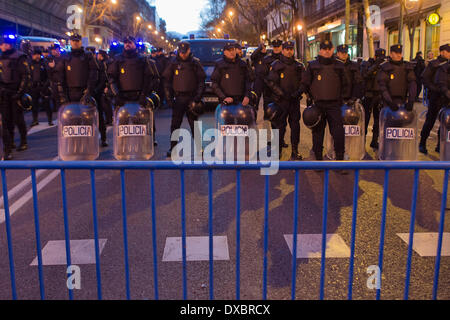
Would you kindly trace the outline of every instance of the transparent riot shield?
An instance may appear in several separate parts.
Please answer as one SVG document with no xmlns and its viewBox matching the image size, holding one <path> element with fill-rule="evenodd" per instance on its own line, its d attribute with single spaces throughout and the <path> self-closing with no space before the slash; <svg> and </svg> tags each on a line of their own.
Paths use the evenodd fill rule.
<svg viewBox="0 0 450 320">
<path fill-rule="evenodd" d="M 255 159 L 258 147 L 256 131 L 256 116 L 254 110 L 251 106 L 243 106 L 242 104 L 232 105 L 221 105 L 217 107 L 215 115 L 216 129 L 218 130 L 218 134 L 215 153 L 215 157 L 217 161 L 247 161 Z"/>
<path fill-rule="evenodd" d="M 84 105 L 78 102 L 71 102 L 60 107 L 58 114 L 58 152 L 60 160 L 66 161 L 81 160 L 94 160 L 98 158 L 99 154 L 99 141 L 98 122 L 99 122 L 97 109 L 95 105 L 90 106 Z"/>
<path fill-rule="evenodd" d="M 358 161 L 363 159 L 365 155 L 365 119 L 364 108 L 359 102 L 355 102 L 352 106 L 345 104 L 341 107 L 342 113 L 342 118 L 345 131 L 345 151 L 344 160 Z M 331 161 L 336 159 L 334 148 L 334 140 L 327 125 L 325 133 L 325 141 L 326 155 Z"/>
<path fill-rule="evenodd" d="M 417 159 L 418 142 L 417 135 L 417 115 L 415 111 L 407 111 L 402 105 L 397 111 L 393 111 L 388 107 L 383 108 L 380 113 L 380 141 L 378 157 L 381 160 L 407 160 L 409 161 Z"/>
<path fill-rule="evenodd" d="M 446 107 L 441 110 L 439 118 L 440 120 L 440 160 L 443 161 L 450 161 L 450 107 Z"/>
<path fill-rule="evenodd" d="M 118 160 L 149 160 L 154 154 L 153 110 L 142 106 L 136 102 L 129 102 L 120 107 L 117 107 L 114 113 L 114 157 Z"/>
</svg>

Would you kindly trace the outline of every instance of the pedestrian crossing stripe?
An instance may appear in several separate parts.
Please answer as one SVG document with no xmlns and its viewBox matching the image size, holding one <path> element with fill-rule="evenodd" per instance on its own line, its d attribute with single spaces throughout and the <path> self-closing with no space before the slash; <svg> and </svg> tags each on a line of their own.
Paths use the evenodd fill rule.
<svg viewBox="0 0 450 320">
<path fill-rule="evenodd" d="M 186 237 L 186 261 L 209 261 L 209 236 L 198 236 L 196 237 Z M 168 237 L 167 236 L 162 261 L 165 262 L 178 262 L 182 261 L 182 237 Z M 227 237 L 225 236 L 213 236 L 213 260 L 230 260 Z"/>
<path fill-rule="evenodd" d="M 437 254 L 437 250 L 439 233 L 430 233 L 423 232 L 419 233 L 414 233 L 413 238 L 413 250 L 422 257 L 435 257 Z M 441 256 L 450 256 L 450 233 L 444 232 L 442 238 L 442 243 Z M 397 233 L 397 236 L 401 238 L 408 246 L 409 242 L 409 233 Z"/>
</svg>

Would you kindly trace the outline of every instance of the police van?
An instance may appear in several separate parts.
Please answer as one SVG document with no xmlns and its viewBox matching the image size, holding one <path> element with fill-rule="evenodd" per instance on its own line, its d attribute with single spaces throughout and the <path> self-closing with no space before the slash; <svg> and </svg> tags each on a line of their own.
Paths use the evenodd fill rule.
<svg viewBox="0 0 450 320">
<path fill-rule="evenodd" d="M 199 59 L 203 67 L 206 74 L 206 87 L 203 96 L 203 102 L 208 106 L 212 107 L 212 106 L 216 107 L 219 103 L 219 98 L 213 93 L 212 87 L 211 76 L 214 70 L 215 64 L 223 55 L 223 48 L 225 44 L 231 42 L 236 43 L 236 40 L 224 39 L 212 39 L 206 38 L 194 39 L 189 39 L 183 40 L 190 43 L 190 47 L 191 51 L 195 57 Z"/>
<path fill-rule="evenodd" d="M 60 45 L 60 43 L 57 39 L 53 38 L 44 37 L 28 36 L 19 36 L 17 39 L 17 43 L 18 49 L 27 54 L 30 55 L 34 49 L 45 50 L 43 49 L 48 49 L 52 46 L 56 44 L 56 45 Z"/>
</svg>

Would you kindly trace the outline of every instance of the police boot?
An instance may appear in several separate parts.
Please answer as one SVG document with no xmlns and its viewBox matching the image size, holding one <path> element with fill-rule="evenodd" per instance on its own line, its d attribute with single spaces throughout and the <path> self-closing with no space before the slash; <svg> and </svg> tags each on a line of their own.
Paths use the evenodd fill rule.
<svg viewBox="0 0 450 320">
<path fill-rule="evenodd" d="M 101 142 L 101 146 L 104 147 L 108 147 L 109 146 L 107 142 L 105 141 L 107 140 L 102 140 Z"/>
<path fill-rule="evenodd" d="M 39 125 L 39 124 L 38 120 L 33 120 L 33 121 L 30 126 L 31 127 Z"/>
<path fill-rule="evenodd" d="M 426 146 L 426 138 L 425 140 L 422 136 L 419 144 L 419 152 L 423 153 L 424 154 L 428 154 L 428 152 Z"/>
<path fill-rule="evenodd" d="M 291 158 L 290 156 L 290 161 L 299 161 L 303 160 L 302 156 L 300 154 L 299 156 L 298 150 L 298 146 L 293 146 L 292 149 Z"/>
<path fill-rule="evenodd" d="M 379 146 L 378 141 L 374 140 L 373 139 L 370 145 L 371 148 L 375 149 L 379 149 Z"/>
<path fill-rule="evenodd" d="M 440 143 L 438 139 L 438 143 L 435 149 L 436 152 L 439 153 L 440 153 Z"/>
<path fill-rule="evenodd" d="M 17 149 L 16 150 L 20 152 L 23 151 L 27 150 L 28 148 L 27 142 L 21 142 L 21 143 Z"/>
<path fill-rule="evenodd" d="M 344 159 L 344 154 L 342 153 L 336 153 L 336 160 L 339 161 L 343 161 Z M 342 175 L 347 175 L 348 173 L 348 171 L 346 170 L 340 169 L 342 170 L 336 170 L 336 172 L 341 174 Z"/>
<path fill-rule="evenodd" d="M 323 159 L 323 154 L 321 153 L 315 153 L 315 160 L 318 161 L 322 161 Z M 322 172 L 325 170 L 321 169 L 317 169 L 313 171 L 317 172 Z"/>
<path fill-rule="evenodd" d="M 11 151 L 7 150 L 5 150 L 4 153 L 4 160 L 10 160 L 14 159 L 12 157 Z"/>
</svg>

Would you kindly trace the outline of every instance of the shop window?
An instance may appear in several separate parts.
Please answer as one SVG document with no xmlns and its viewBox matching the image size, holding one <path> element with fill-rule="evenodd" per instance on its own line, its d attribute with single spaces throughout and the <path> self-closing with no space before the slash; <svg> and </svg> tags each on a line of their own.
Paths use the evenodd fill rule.
<svg viewBox="0 0 450 320">
<path fill-rule="evenodd" d="M 426 24 L 425 47 L 425 52 L 432 51 L 434 55 L 436 58 L 439 54 L 440 32 L 440 24 L 434 25 L 434 26 Z"/>
</svg>

